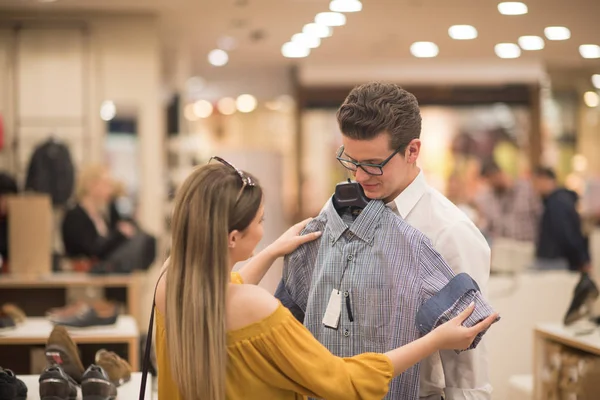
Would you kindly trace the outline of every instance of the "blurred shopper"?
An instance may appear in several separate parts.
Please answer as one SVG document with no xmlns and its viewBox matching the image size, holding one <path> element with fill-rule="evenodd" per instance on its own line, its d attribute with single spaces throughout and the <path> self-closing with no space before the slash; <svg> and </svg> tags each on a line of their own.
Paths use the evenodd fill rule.
<svg viewBox="0 0 600 400">
<path fill-rule="evenodd" d="M 587 242 L 583 234 L 580 217 L 576 208 L 578 197 L 577 193 L 559 186 L 554 172 L 551 168 L 537 167 L 534 173 L 534 186 L 537 193 L 543 198 L 543 213 L 539 225 L 539 237 L 536 244 L 536 267 L 540 269 L 566 269 L 586 272 L 590 271 L 590 258 L 587 246 Z"/>
<path fill-rule="evenodd" d="M 175 199 L 172 230 L 172 251 L 158 281 L 155 295 L 157 328 L 156 335 L 158 374 L 158 395 L 161 400 L 268 400 L 300 399 L 305 395 L 332 400 L 365 399 L 381 399 L 386 395 L 391 379 L 441 348 L 467 348 L 478 333 L 488 328 L 498 315 L 492 316 L 474 327 L 466 328 L 460 324 L 473 310 L 471 306 L 461 314 L 420 339 L 384 354 L 368 353 L 349 358 L 335 357 L 269 293 L 257 285 L 276 259 L 295 250 L 298 246 L 320 237 L 321 231 L 298 236 L 309 220 L 296 224 L 239 270 L 232 273 L 235 264 L 251 257 L 263 234 L 264 202 L 262 189 L 254 177 L 217 157 L 214 162 L 196 169 L 184 182 Z"/>
<path fill-rule="evenodd" d="M 94 266 L 92 272 L 129 272 L 136 269 L 147 269 L 155 257 L 155 239 L 141 231 L 133 222 L 125 220 L 111 221 L 109 214 L 110 204 L 114 197 L 114 191 L 115 187 L 107 169 L 102 166 L 88 166 L 82 170 L 78 177 L 78 184 L 76 190 L 77 204 L 66 212 L 62 225 L 62 234 L 66 255 L 73 259 L 89 259 Z"/>
<path fill-rule="evenodd" d="M 8 248 L 9 250 L 8 235 L 8 196 L 17 194 L 18 190 L 17 182 L 12 176 L 5 173 L 0 173 L 0 254 L 1 258 L 0 265 L 0 272 L 8 272 L 8 263 L 9 255 Z"/>
<path fill-rule="evenodd" d="M 532 242 L 536 240 L 537 229 L 541 207 L 540 201 L 533 188 L 530 181 L 521 179 L 513 181 L 492 159 L 482 164 L 481 175 L 490 188 L 477 197 L 476 202 L 482 220 L 480 227 L 488 239 L 492 241 L 496 238 L 504 238 Z"/>
</svg>

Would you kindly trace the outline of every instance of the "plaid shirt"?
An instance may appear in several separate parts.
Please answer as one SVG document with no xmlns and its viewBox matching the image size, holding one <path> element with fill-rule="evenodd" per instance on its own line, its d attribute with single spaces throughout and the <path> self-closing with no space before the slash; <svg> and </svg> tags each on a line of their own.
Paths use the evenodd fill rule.
<svg viewBox="0 0 600 400">
<path fill-rule="evenodd" d="M 415 319 L 420 305 L 442 289 L 455 276 L 450 267 L 432 247 L 429 239 L 396 215 L 380 201 L 371 201 L 355 220 L 340 218 L 330 200 L 321 213 L 308 224 L 303 233 L 323 231 L 321 238 L 303 245 L 285 258 L 283 280 L 287 294 L 305 314 L 304 324 L 322 344 L 337 356 L 347 357 L 366 352 L 385 352 L 413 341 L 420 337 Z M 387 399 L 414 400 L 419 398 L 419 368 L 417 364 L 392 381 Z M 341 290 L 342 296 L 342 311 L 337 329 L 326 328 L 322 321 L 333 288 Z M 473 319 L 480 318 L 474 312 Z"/>
<path fill-rule="evenodd" d="M 477 205 L 484 220 L 482 230 L 493 238 L 500 237 L 523 241 L 535 241 L 537 236 L 538 223 L 541 213 L 541 202 L 539 198 L 535 193 L 532 186 L 528 181 L 521 180 L 516 182 L 513 186 L 502 193 L 496 193 L 491 189 L 486 190 L 480 194 L 476 200 Z"/>
</svg>

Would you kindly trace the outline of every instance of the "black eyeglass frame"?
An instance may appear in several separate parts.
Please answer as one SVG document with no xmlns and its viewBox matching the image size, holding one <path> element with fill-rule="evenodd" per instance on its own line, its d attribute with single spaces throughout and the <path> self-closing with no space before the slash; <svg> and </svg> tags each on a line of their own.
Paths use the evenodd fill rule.
<svg viewBox="0 0 600 400">
<path fill-rule="evenodd" d="M 257 185 L 252 179 L 252 178 L 247 175 L 241 170 L 237 168 L 232 164 L 224 159 L 218 156 L 214 156 L 209 159 L 208 164 L 215 160 L 228 167 L 235 171 L 240 178 L 242 182 L 242 186 L 240 189 L 236 198 L 236 203 L 239 199 L 243 191 L 246 187 L 253 187 Z"/>
<path fill-rule="evenodd" d="M 397 154 L 406 146 L 402 146 L 398 148 L 387 158 L 382 162 L 378 164 L 368 163 L 363 163 L 347 159 L 341 157 L 344 151 L 344 146 L 342 145 L 338 150 L 336 154 L 336 158 L 340 163 L 343 167 L 351 171 L 355 172 L 359 167 L 366 173 L 373 176 L 379 176 L 383 175 L 383 167 Z M 379 173 L 373 173 L 366 170 L 365 167 L 378 168 Z M 354 167 L 349 166 L 353 165 Z M 344 163 L 350 164 L 348 165 Z"/>
</svg>

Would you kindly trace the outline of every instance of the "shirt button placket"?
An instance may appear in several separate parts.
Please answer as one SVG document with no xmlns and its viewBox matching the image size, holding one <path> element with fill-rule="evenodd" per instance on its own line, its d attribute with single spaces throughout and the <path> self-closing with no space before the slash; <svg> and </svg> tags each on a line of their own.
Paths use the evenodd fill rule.
<svg viewBox="0 0 600 400">
<path fill-rule="evenodd" d="M 348 329 L 344 329 L 343 335 L 345 336 L 343 337 L 349 337 L 350 335 L 350 333 Z"/>
</svg>

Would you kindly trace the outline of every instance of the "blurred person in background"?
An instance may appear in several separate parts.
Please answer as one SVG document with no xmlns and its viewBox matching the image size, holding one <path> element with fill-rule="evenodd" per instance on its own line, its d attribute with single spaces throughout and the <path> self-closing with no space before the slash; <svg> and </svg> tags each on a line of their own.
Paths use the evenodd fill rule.
<svg viewBox="0 0 600 400">
<path fill-rule="evenodd" d="M 1 258 L 0 265 L 0 269 L 7 273 L 7 262 L 9 258 L 8 247 L 9 246 L 8 241 L 8 196 L 14 195 L 18 193 L 18 188 L 16 180 L 11 176 L 5 173 L 0 173 L 0 254 Z"/>
<path fill-rule="evenodd" d="M 126 220 L 111 221 L 110 206 L 115 194 L 115 185 L 106 167 L 98 165 L 85 167 L 79 174 L 76 191 L 76 204 L 66 212 L 62 224 L 62 235 L 66 255 L 72 259 L 82 259 L 89 260 L 92 266 L 92 272 L 129 272 L 135 269 L 147 269 L 154 259 L 155 255 L 155 242 L 154 238 L 144 233 L 132 221 Z"/>
<path fill-rule="evenodd" d="M 480 229 L 491 242 L 495 238 L 504 238 L 522 241 L 534 242 L 536 238 L 541 205 L 530 181 L 524 179 L 512 180 L 492 159 L 483 163 L 481 170 L 481 175 L 488 188 L 476 197 L 476 203 L 481 219 Z"/>
<path fill-rule="evenodd" d="M 541 196 L 543 203 L 543 212 L 539 224 L 539 235 L 536 245 L 536 259 L 535 268 L 540 269 L 567 269 L 575 271 L 589 272 L 591 268 L 587 242 L 582 231 L 581 220 L 576 208 L 578 199 L 577 193 L 559 186 L 554 172 L 551 168 L 539 167 L 534 170 L 533 182 L 536 192 Z"/>
</svg>

